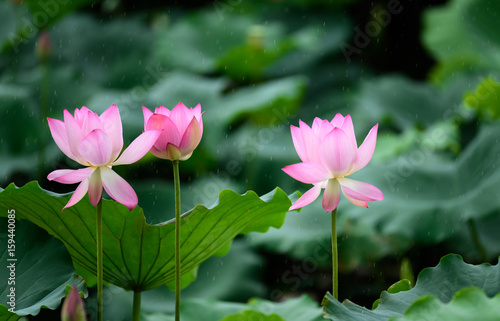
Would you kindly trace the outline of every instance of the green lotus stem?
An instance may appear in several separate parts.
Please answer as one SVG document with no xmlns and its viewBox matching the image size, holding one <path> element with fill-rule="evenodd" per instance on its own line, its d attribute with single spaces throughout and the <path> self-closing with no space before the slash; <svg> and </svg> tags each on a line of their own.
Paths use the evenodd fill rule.
<svg viewBox="0 0 500 321">
<path fill-rule="evenodd" d="M 180 281 L 181 275 L 180 246 L 181 224 L 180 225 L 181 215 L 180 211 L 181 201 L 180 188 L 179 165 L 179 161 L 174 159 L 173 164 L 174 179 L 175 199 L 175 321 L 180 321 Z"/>
<path fill-rule="evenodd" d="M 97 241 L 97 294 L 98 316 L 98 321 L 102 321 L 103 315 L 103 253 L 102 230 L 102 197 L 98 203 L 96 207 L 96 223 L 97 229 L 96 227 Z"/>
<path fill-rule="evenodd" d="M 142 292 L 140 291 L 134 291 L 133 304 L 133 310 L 132 321 L 140 321 L 140 317 L 141 301 L 141 296 Z"/>
<path fill-rule="evenodd" d="M 469 231 L 470 230 L 473 241 L 480 255 L 483 262 L 487 262 L 488 260 L 487 252 L 486 252 L 485 248 L 480 239 L 475 222 L 472 218 L 468 220 Z"/>
<path fill-rule="evenodd" d="M 334 299 L 338 299 L 338 257 L 337 234 L 336 222 L 337 212 L 336 207 L 331 214 L 331 231 L 332 253 L 332 270 L 333 292 Z"/>
<path fill-rule="evenodd" d="M 45 126 L 47 121 L 48 108 L 49 102 L 49 83 L 48 66 L 46 62 L 42 62 L 40 65 L 41 76 L 40 97 L 40 112 L 42 124 Z M 38 140 L 38 159 L 37 170 L 38 180 L 41 181 L 45 178 L 44 172 L 45 160 L 45 147 L 46 143 L 45 136 L 44 132 L 39 135 Z"/>
<path fill-rule="evenodd" d="M 42 120 L 43 124 L 46 124 L 47 120 L 46 118 L 48 113 L 49 107 L 49 95 L 50 97 L 49 88 L 50 84 L 49 73 L 49 67 L 47 63 L 42 63 L 40 64 L 41 76 L 40 99 L 41 112 Z"/>
</svg>

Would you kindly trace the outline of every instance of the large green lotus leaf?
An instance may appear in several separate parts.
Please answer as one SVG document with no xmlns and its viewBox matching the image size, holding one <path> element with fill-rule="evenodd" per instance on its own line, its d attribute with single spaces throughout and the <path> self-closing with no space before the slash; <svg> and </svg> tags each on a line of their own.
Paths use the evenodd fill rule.
<svg viewBox="0 0 500 321">
<path fill-rule="evenodd" d="M 433 296 L 424 296 L 415 301 L 406 311 L 403 317 L 392 317 L 390 321 L 418 321 L 422 320 L 433 321 L 467 321 L 471 320 L 492 321 L 500 320 L 500 293 L 493 298 L 488 298 L 484 292 L 475 287 L 471 287 L 458 291 L 453 298 L 448 304 L 443 303 Z"/>
<path fill-rule="evenodd" d="M 458 70 L 470 70 L 474 68 L 495 69 L 500 69 L 500 57 L 498 53 L 500 46 L 500 38 L 495 27 L 498 21 L 498 15 L 500 11 L 500 5 L 497 1 L 479 0 L 454 0 L 441 7 L 434 7 L 427 10 L 424 15 L 423 43 L 434 57 L 440 62 L 438 69 L 434 76 L 440 78 L 456 75 Z"/>
<path fill-rule="evenodd" d="M 78 290 L 84 292 L 86 297 L 87 292 L 84 280 L 76 275 L 69 255 L 63 244 L 35 225 L 27 221 L 15 221 L 13 233 L 14 237 L 10 237 L 8 218 L 0 218 L 0 238 L 3 249 L 0 258 L 5 265 L 0 271 L 0 278 L 2 282 L 0 289 L 0 294 L 3 299 L 0 305 L 0 320 L 15 320 L 28 315 L 37 315 L 41 308 L 54 309 L 58 308 L 68 289 L 72 286 L 77 286 Z M 20 208 L 9 206 L 0 201 L 2 214 L 16 211 L 16 216 L 20 215 Z M 11 288 L 14 288 L 15 308 L 15 314 L 7 310 L 12 307 L 6 304 L 7 296 L 12 293 Z M 9 252 L 8 245 L 14 245 L 14 251 Z M 10 264 L 14 265 L 11 272 Z"/>
<path fill-rule="evenodd" d="M 185 321 L 210 321 L 219 320 L 232 315 L 237 315 L 241 317 L 251 315 L 248 311 L 257 312 L 266 316 L 268 319 L 261 319 L 257 318 L 248 320 L 281 320 L 270 315 L 276 315 L 287 321 L 318 321 L 323 320 L 321 309 L 316 302 L 306 295 L 300 297 L 291 299 L 278 303 L 260 299 L 252 299 L 246 304 L 217 301 L 212 299 L 191 299 L 182 301 L 181 315 L 181 319 Z M 174 316 L 157 313 L 144 316 L 146 321 L 169 321 L 174 320 Z M 263 316 L 256 314 L 260 317 Z"/>
<path fill-rule="evenodd" d="M 325 317 L 331 320 L 370 321 L 385 321 L 394 316 L 403 316 L 409 307 L 420 298 L 430 295 L 434 296 L 439 302 L 446 303 L 450 302 L 458 291 L 470 287 L 479 287 L 488 297 L 492 297 L 500 293 L 500 264 L 492 266 L 488 264 L 474 265 L 465 263 L 459 255 L 449 254 L 441 259 L 437 267 L 424 269 L 419 275 L 415 287 L 408 291 L 402 291 L 394 294 L 384 291 L 381 296 L 377 309 L 369 310 L 348 300 L 341 303 L 328 293 L 323 301 Z M 423 317 L 421 320 L 430 320 Z"/>
<path fill-rule="evenodd" d="M 137 207 L 131 212 L 122 205 L 113 201 L 104 200 L 103 206 L 104 280 L 128 290 L 143 291 L 169 283 L 174 280 L 174 222 L 170 221 L 159 225 L 147 224 L 141 208 Z M 260 198 L 252 190 L 241 196 L 230 190 L 224 190 L 220 193 L 218 202 L 210 208 L 199 205 L 182 216 L 181 252 L 182 274 L 187 273 L 198 267 L 200 263 L 215 254 L 225 254 L 233 238 L 240 233 L 246 234 L 253 231 L 265 232 L 272 226 L 278 228 L 282 225 L 291 201 L 281 189 L 276 190 Z M 95 249 L 95 210 L 86 197 L 75 206 L 62 211 L 63 207 L 69 199 L 70 195 L 60 195 L 44 191 L 36 182 L 32 182 L 19 189 L 12 184 L 0 193 L 0 202 L 19 211 L 20 219 L 27 219 L 45 229 L 65 244 L 71 255 L 78 273 L 84 277 L 89 285 L 95 284 L 95 268 L 96 264 Z"/>
</svg>

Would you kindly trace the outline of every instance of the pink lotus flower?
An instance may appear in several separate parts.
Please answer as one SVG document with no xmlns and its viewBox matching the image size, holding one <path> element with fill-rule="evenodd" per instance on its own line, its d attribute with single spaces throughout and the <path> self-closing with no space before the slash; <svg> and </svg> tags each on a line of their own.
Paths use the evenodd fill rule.
<svg viewBox="0 0 500 321">
<path fill-rule="evenodd" d="M 345 117 L 338 113 L 331 122 L 316 117 L 311 128 L 303 122 L 299 121 L 300 127 L 291 126 L 292 139 L 296 150 L 302 162 L 284 167 L 283 171 L 295 179 L 301 182 L 314 185 L 291 206 L 290 210 L 300 208 L 311 203 L 320 195 L 321 189 L 325 189 L 322 204 L 325 211 L 333 211 L 338 206 L 341 191 L 350 202 L 358 206 L 368 207 L 367 201 L 383 200 L 383 193 L 372 185 L 345 177 L 367 166 L 372 157 L 376 143 L 378 124 L 373 127 L 366 137 L 362 145 L 358 148 L 350 114 Z"/>
<path fill-rule="evenodd" d="M 147 108 L 143 106 L 144 122 L 144 127 L 145 131 L 157 129 L 163 129 L 162 133 L 152 148 L 151 153 L 159 158 L 172 160 L 188 160 L 200 142 L 203 132 L 203 124 L 200 104 L 193 108 L 188 108 L 180 101 L 171 111 L 163 106 L 155 108 L 155 113 L 153 113 Z"/>
<path fill-rule="evenodd" d="M 64 121 L 48 118 L 48 122 L 53 139 L 64 154 L 87 168 L 75 170 L 55 170 L 48 175 L 48 179 L 68 185 L 81 182 L 64 208 L 72 206 L 82 199 L 88 191 L 90 201 L 94 206 L 101 200 L 103 187 L 112 198 L 126 206 L 131 210 L 137 205 L 138 199 L 132 187 L 121 177 L 112 170 L 112 166 L 135 163 L 147 153 L 161 133 L 161 130 L 146 131 L 136 138 L 118 159 L 123 146 L 122 125 L 117 105 L 112 105 L 99 116 L 87 108 L 76 109 L 73 117 L 68 111 L 64 109 Z"/>
</svg>

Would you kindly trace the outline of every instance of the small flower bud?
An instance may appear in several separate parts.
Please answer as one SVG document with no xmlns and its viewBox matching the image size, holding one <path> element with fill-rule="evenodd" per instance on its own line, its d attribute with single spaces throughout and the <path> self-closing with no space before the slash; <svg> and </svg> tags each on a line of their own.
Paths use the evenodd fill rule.
<svg viewBox="0 0 500 321">
<path fill-rule="evenodd" d="M 61 315 L 61 321 L 87 321 L 85 307 L 83 300 L 80 296 L 77 289 L 73 286 L 68 295 L 65 299 L 63 305 Z"/>
<path fill-rule="evenodd" d="M 49 59 L 51 54 L 52 46 L 50 37 L 48 32 L 46 31 L 42 31 L 39 36 L 36 45 L 35 51 L 36 55 L 41 63 L 46 63 Z"/>
</svg>

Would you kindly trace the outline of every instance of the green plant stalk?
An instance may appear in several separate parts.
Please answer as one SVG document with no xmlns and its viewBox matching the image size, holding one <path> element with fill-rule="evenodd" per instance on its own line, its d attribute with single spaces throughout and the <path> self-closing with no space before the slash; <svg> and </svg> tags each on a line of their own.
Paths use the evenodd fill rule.
<svg viewBox="0 0 500 321">
<path fill-rule="evenodd" d="M 103 253 L 102 230 L 102 197 L 98 203 L 96 207 L 96 227 L 97 225 L 96 231 L 97 237 L 96 235 L 97 241 L 97 294 L 98 316 L 98 321 L 102 321 L 103 315 Z"/>
<path fill-rule="evenodd" d="M 488 260 L 487 252 L 486 252 L 485 248 L 480 239 L 475 222 L 472 218 L 468 220 L 469 231 L 470 230 L 473 241 L 480 255 L 483 262 L 487 262 Z"/>
<path fill-rule="evenodd" d="M 174 180 L 175 200 L 175 321 L 180 321 L 180 281 L 181 275 L 180 246 L 181 224 L 180 225 L 181 215 L 180 211 L 181 201 L 180 188 L 179 165 L 179 161 L 175 160 L 173 163 Z"/>
<path fill-rule="evenodd" d="M 140 321 L 140 317 L 141 301 L 141 296 L 142 292 L 140 291 L 134 291 L 133 304 L 133 310 L 132 321 Z"/>
<path fill-rule="evenodd" d="M 332 274 L 333 292 L 334 299 L 338 299 L 338 257 L 337 234 L 336 222 L 337 212 L 337 208 L 332 211 L 331 216 L 331 231 L 332 253 Z"/>
<path fill-rule="evenodd" d="M 41 62 L 40 65 L 41 78 L 40 95 L 40 112 L 41 120 L 44 129 L 47 122 L 48 109 L 49 101 L 49 81 L 48 64 L 45 62 Z M 44 177 L 45 155 L 45 150 L 46 140 L 45 133 L 44 131 L 39 134 L 38 140 L 38 157 L 37 172 L 38 180 L 41 181 L 46 177 Z"/>
</svg>

